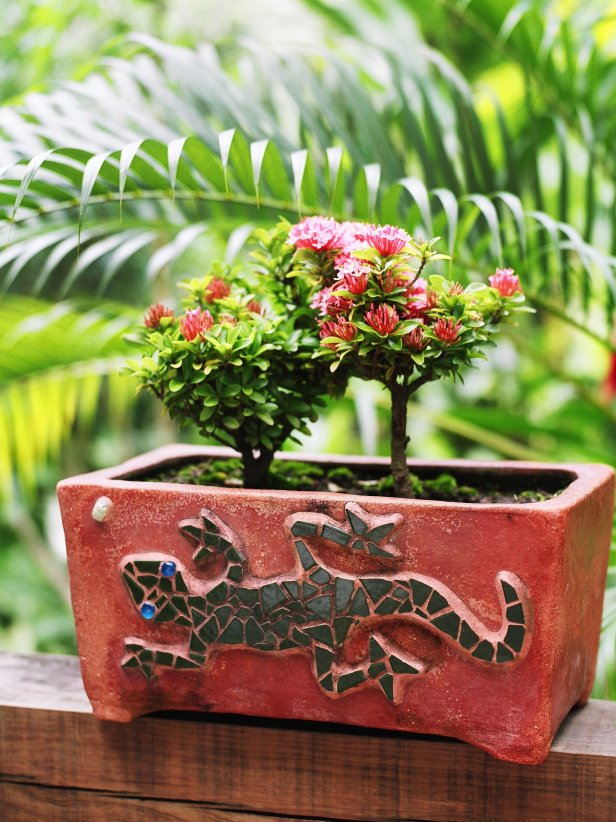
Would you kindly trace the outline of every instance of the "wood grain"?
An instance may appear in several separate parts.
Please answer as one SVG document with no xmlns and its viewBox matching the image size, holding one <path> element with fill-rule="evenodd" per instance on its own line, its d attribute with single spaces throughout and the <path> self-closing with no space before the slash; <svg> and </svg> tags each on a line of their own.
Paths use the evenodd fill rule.
<svg viewBox="0 0 616 822">
<path fill-rule="evenodd" d="M 454 740 L 308 723 L 290 723 L 204 715 L 150 716 L 125 725 L 95 721 L 81 687 L 78 662 L 75 658 L 0 654 L 0 800 L 10 822 L 122 819 L 184 820 L 203 819 L 222 822 L 287 819 L 318 820 L 439 820 L 467 822 L 574 819 L 601 822 L 616 818 L 616 703 L 595 701 L 568 716 L 545 763 L 538 766 L 520 766 L 501 762 L 480 751 Z"/>
</svg>

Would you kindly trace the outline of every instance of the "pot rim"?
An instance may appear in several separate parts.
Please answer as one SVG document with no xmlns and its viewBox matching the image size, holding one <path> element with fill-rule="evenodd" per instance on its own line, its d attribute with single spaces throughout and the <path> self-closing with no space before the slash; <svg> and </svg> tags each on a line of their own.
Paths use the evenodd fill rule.
<svg viewBox="0 0 616 822">
<path fill-rule="evenodd" d="M 227 447 L 172 444 L 162 446 L 129 459 L 118 465 L 64 479 L 58 483 L 58 490 L 73 486 L 95 486 L 105 489 L 129 488 L 142 490 L 163 487 L 168 490 L 183 492 L 187 489 L 196 490 L 216 496 L 222 494 L 262 500 L 273 496 L 294 497 L 299 500 L 316 499 L 331 501 L 351 499 L 359 502 L 363 501 L 445 507 L 455 509 L 485 509 L 511 512 L 529 508 L 556 512 L 568 509 L 578 500 L 612 480 L 615 470 L 609 465 L 598 463 L 552 463 L 504 460 L 488 460 L 484 461 L 464 459 L 435 460 L 408 458 L 410 468 L 427 468 L 441 470 L 461 470 L 467 473 L 511 473 L 520 476 L 542 473 L 570 475 L 571 482 L 556 496 L 540 502 L 510 503 L 487 503 L 459 502 L 423 499 L 403 499 L 396 497 L 363 495 L 341 492 L 308 491 L 234 488 L 149 481 L 131 479 L 131 475 L 140 474 L 147 470 L 190 458 L 223 457 L 238 457 L 238 453 Z M 388 457 L 327 454 L 314 454 L 302 452 L 277 452 L 276 459 L 341 465 L 389 466 Z"/>
</svg>

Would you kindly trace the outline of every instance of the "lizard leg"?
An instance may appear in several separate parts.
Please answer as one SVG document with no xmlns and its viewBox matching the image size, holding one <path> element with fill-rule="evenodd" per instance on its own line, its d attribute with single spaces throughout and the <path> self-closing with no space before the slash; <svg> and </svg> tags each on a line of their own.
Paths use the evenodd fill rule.
<svg viewBox="0 0 616 822">
<path fill-rule="evenodd" d="M 165 646 L 148 645 L 139 639 L 131 637 L 125 640 L 125 647 L 126 653 L 121 663 L 122 668 L 136 670 L 148 679 L 152 679 L 156 674 L 156 668 L 161 667 L 186 670 L 202 668 L 205 662 L 205 654 L 192 650 L 192 639 L 187 653 L 177 653 Z"/>
</svg>

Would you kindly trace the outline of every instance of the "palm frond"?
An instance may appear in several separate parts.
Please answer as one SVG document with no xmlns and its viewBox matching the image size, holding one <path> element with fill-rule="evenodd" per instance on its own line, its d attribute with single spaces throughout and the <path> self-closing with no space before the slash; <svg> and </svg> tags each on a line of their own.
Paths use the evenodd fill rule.
<svg viewBox="0 0 616 822">
<path fill-rule="evenodd" d="M 134 392 L 128 381 L 117 375 L 128 349 L 121 336 L 134 323 L 135 315 L 125 308 L 112 305 L 89 308 L 68 302 L 55 304 L 20 296 L 6 296 L 0 314 L 0 498 L 9 502 L 18 486 L 21 498 L 31 498 L 47 465 L 57 460 L 60 450 L 76 423 L 93 426 L 103 388 L 109 392 L 116 407 L 124 406 Z"/>
<path fill-rule="evenodd" d="M 247 222 L 273 221 L 281 214 L 296 220 L 298 214 L 333 212 L 336 217 L 370 219 L 407 226 L 415 236 L 440 235 L 455 259 L 450 273 L 462 279 L 491 272 L 498 265 L 510 265 L 522 273 L 529 296 L 542 310 L 550 311 L 609 344 L 607 331 L 616 296 L 616 259 L 586 244 L 575 228 L 535 209 L 527 209 L 512 192 L 458 194 L 442 187 L 429 190 L 418 177 L 405 177 L 389 185 L 382 182 L 381 167 L 373 163 L 355 170 L 347 160 L 329 152 L 331 174 L 318 173 L 327 162 L 304 151 L 284 155 L 272 141 L 248 143 L 236 130 L 220 133 L 217 153 L 195 137 L 163 144 L 149 139 L 138 146 L 95 155 L 59 149 L 7 170 L 2 178 L 15 195 L 0 203 L 0 214 L 12 228 L 14 239 L 0 258 L 0 275 L 4 290 L 15 287 L 37 267 L 39 283 L 67 296 L 97 263 L 104 268 L 96 287 L 103 295 L 115 275 L 141 249 L 166 240 L 168 249 L 161 256 L 168 260 L 206 226 L 216 234 Z M 604 305 L 606 318 L 598 329 L 595 315 L 583 317 L 591 305 Z M 77 251 L 78 244 L 85 243 L 80 255 L 63 269 L 58 262 Z M 37 182 L 44 184 L 44 195 L 36 187 Z M 547 265 L 555 272 L 548 280 Z M 338 210 L 330 209 L 335 198 Z"/>
</svg>

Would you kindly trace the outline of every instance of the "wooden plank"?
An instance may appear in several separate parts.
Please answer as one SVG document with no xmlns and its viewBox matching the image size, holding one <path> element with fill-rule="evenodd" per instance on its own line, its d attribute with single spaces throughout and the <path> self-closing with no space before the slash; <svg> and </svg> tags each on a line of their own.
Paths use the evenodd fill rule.
<svg viewBox="0 0 616 822">
<path fill-rule="evenodd" d="M 467 822 L 574 819 L 601 822 L 614 819 L 616 800 L 616 703 L 596 701 L 568 716 L 546 762 L 538 766 L 520 766 L 501 762 L 463 743 L 446 739 L 297 722 L 291 723 L 202 715 L 144 718 L 127 725 L 95 721 L 81 689 L 77 659 L 57 657 L 0 655 L 0 792 L 16 805 L 20 789 L 32 804 L 42 795 L 35 790 L 70 791 L 82 802 L 127 801 L 127 809 L 149 802 L 166 814 L 177 804 L 179 813 L 169 819 L 213 818 L 178 815 L 195 809 L 240 814 L 242 819 L 277 818 L 373 820 L 439 820 Z M 108 818 L 133 818 L 109 812 Z M 98 819 L 85 810 L 80 818 Z"/>
<path fill-rule="evenodd" d="M 36 785 L 13 784 L 0 782 L 0 796 L 3 818 L 12 822 L 47 822 L 57 820 L 64 822 L 107 822 L 114 820 L 121 822 L 212 822 L 301 822 L 295 817 L 283 817 L 222 810 L 200 803 L 173 802 L 162 800 L 136 799 L 112 795 L 105 792 L 82 791 L 66 789 L 48 788 Z"/>
</svg>

